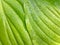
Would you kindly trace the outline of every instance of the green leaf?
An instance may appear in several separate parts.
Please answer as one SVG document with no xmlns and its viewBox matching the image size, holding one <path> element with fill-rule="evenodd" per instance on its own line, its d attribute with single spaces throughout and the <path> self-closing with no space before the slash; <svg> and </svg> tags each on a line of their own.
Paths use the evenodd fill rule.
<svg viewBox="0 0 60 45">
<path fill-rule="evenodd" d="M 49 0 L 0 0 L 0 45 L 60 45 L 60 0 L 51 0 L 53 1 Z"/>
</svg>

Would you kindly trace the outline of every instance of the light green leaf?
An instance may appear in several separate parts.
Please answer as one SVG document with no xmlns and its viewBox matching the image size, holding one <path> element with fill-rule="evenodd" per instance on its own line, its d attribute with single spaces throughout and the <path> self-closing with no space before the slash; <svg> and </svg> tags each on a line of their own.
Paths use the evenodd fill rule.
<svg viewBox="0 0 60 45">
<path fill-rule="evenodd" d="M 0 45 L 60 45 L 60 0 L 0 0 Z"/>
</svg>

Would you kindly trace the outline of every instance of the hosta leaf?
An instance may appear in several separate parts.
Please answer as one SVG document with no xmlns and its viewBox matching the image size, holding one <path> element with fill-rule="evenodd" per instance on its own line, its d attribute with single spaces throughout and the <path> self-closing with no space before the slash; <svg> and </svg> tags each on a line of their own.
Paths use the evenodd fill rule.
<svg viewBox="0 0 60 45">
<path fill-rule="evenodd" d="M 0 45 L 60 45 L 60 0 L 51 0 L 53 1 L 49 0 L 0 0 Z"/>
</svg>

